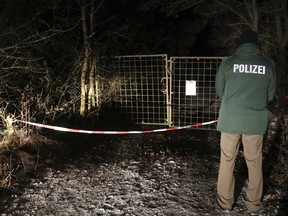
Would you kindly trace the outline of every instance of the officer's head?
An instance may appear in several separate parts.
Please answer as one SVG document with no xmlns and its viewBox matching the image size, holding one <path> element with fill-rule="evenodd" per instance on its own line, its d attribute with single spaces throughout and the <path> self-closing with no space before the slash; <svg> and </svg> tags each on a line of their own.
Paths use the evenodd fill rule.
<svg viewBox="0 0 288 216">
<path fill-rule="evenodd" d="M 258 43 L 258 33 L 254 31 L 244 31 L 239 37 L 237 43 L 238 47 L 239 46 L 246 43 L 253 43 L 257 45 Z"/>
</svg>

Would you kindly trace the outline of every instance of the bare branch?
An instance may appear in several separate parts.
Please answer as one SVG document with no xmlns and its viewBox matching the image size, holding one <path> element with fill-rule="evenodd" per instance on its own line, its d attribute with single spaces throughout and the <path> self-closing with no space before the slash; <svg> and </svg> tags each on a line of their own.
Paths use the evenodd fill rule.
<svg viewBox="0 0 288 216">
<path fill-rule="evenodd" d="M 249 21 L 238 11 L 231 6 L 222 2 L 223 1 L 216 0 L 217 3 L 228 9 L 236 15 L 242 20 L 243 20 L 244 23 L 246 23 L 246 25 L 251 25 L 251 23 L 249 23 Z"/>
<path fill-rule="evenodd" d="M 251 29 L 255 31 L 258 31 L 259 16 L 258 13 L 256 0 L 244 0 L 246 8 L 251 20 Z"/>
</svg>

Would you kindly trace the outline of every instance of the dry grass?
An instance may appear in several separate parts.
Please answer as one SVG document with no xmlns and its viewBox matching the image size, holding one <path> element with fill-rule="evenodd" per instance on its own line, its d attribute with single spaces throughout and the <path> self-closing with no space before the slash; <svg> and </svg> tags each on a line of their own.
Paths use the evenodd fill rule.
<svg viewBox="0 0 288 216">
<path fill-rule="evenodd" d="M 30 127 L 16 125 L 19 127 L 11 124 L 9 126 L 13 133 L 7 131 L 0 138 L 0 189 L 11 190 L 15 192 L 20 193 L 15 186 L 14 188 L 13 182 L 17 181 L 17 178 L 19 178 L 19 172 L 22 176 L 31 171 L 37 171 L 38 162 L 39 156 L 39 150 L 41 147 L 55 145 L 59 143 L 50 139 L 44 136 L 39 133 L 34 129 Z M 38 150 L 38 154 L 34 157 L 20 149 L 23 147 L 28 147 L 32 149 Z M 3 125 L 7 125 L 7 121 L 5 121 Z"/>
<path fill-rule="evenodd" d="M 3 162 L 1 157 L 0 166 L 0 188 L 10 188 L 11 186 L 12 179 L 13 173 L 12 163 L 11 160 L 12 162 L 11 156 L 9 161 L 7 161 L 3 158 L 4 159 Z"/>
<path fill-rule="evenodd" d="M 53 145 L 58 143 L 38 133 L 27 133 L 27 131 L 22 129 L 18 129 L 16 130 L 15 130 L 14 134 L 9 135 L 5 135 L 3 136 L 1 141 L 0 142 L 0 154 L 3 152 L 18 149 L 24 146 L 29 146 L 35 148 L 39 148 L 40 146 L 47 145 Z"/>
</svg>

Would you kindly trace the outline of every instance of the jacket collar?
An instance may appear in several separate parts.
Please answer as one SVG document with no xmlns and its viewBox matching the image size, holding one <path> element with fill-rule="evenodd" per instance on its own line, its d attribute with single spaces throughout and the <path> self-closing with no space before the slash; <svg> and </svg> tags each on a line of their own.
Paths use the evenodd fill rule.
<svg viewBox="0 0 288 216">
<path fill-rule="evenodd" d="M 260 53 L 260 49 L 258 48 L 256 44 L 252 43 L 246 43 L 241 45 L 236 49 L 235 54 L 235 55 L 239 55 L 252 54 L 256 54 L 256 55 Z"/>
</svg>

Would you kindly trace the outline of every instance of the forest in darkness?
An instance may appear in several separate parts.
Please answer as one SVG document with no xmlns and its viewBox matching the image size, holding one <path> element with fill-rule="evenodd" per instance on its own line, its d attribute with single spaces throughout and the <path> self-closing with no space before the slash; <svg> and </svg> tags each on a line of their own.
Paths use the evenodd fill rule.
<svg viewBox="0 0 288 216">
<path fill-rule="evenodd" d="M 275 61 L 278 79 L 278 97 L 280 106 L 284 104 L 282 99 L 287 93 L 287 62 L 288 24 L 287 0 L 268 1 L 250 0 L 243 1 L 237 0 L 144 0 L 137 1 L 129 0 L 64 0 L 60 1 L 52 0 L 48 1 L 44 0 L 2 0 L 0 10 L 0 72 L 1 84 L 0 88 L 1 108 L 1 115 L 5 117 L 5 111 L 22 113 L 28 106 L 33 108 L 33 113 L 42 113 L 54 115 L 56 108 L 62 112 L 68 112 L 69 106 L 69 92 L 67 91 L 68 81 L 72 79 L 78 79 L 83 94 L 87 76 L 93 72 L 98 58 L 119 55 L 167 54 L 171 56 L 228 56 L 234 54 L 236 37 L 244 30 L 253 30 L 259 32 L 259 42 L 262 53 Z M 79 114 L 85 116 L 87 112 L 84 96 L 77 106 Z"/>
</svg>

